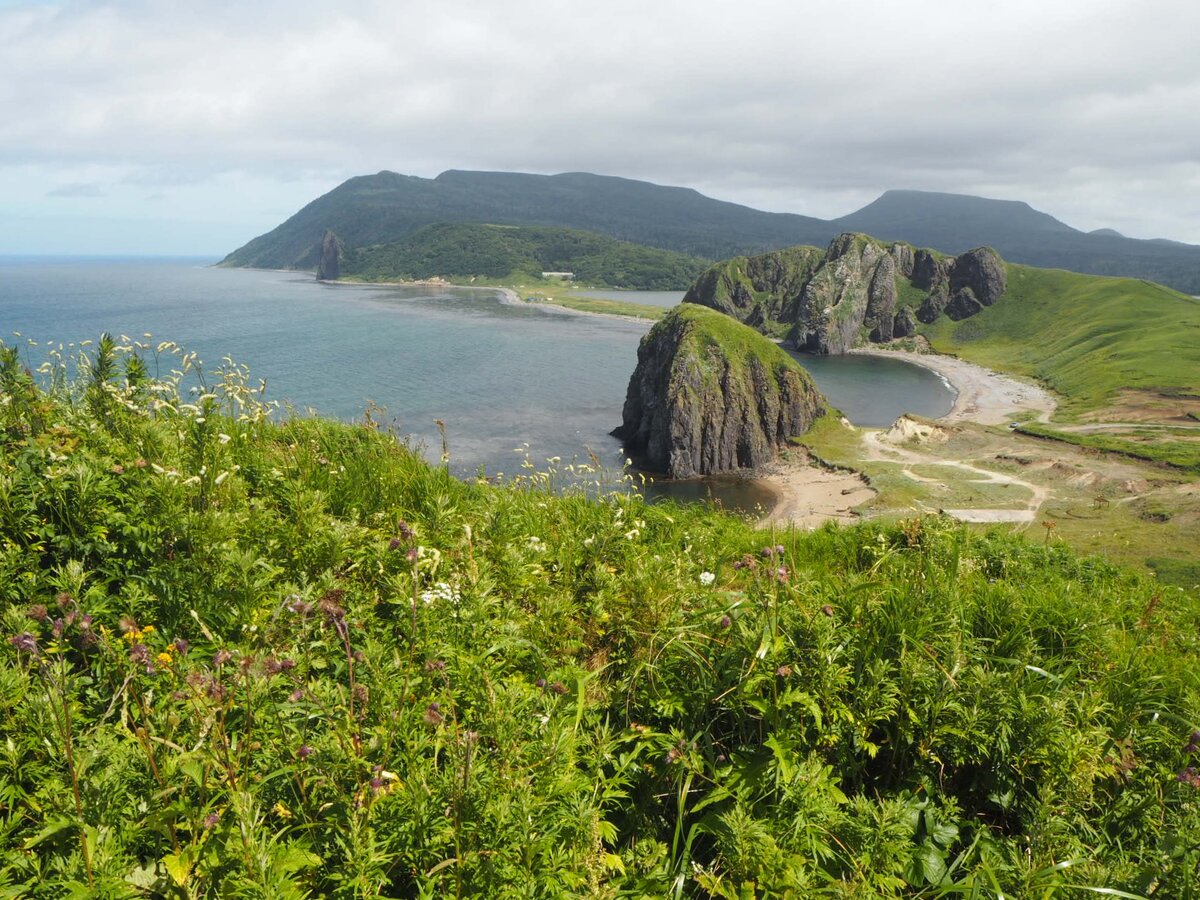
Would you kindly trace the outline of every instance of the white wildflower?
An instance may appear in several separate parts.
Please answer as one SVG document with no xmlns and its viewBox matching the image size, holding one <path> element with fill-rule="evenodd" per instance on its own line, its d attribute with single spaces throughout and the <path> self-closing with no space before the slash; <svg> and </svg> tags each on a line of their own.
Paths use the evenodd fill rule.
<svg viewBox="0 0 1200 900">
<path fill-rule="evenodd" d="M 700 573 L 699 578 L 700 583 L 705 586 L 711 586 L 715 581 L 715 574 L 711 572 L 705 571 Z"/>
</svg>

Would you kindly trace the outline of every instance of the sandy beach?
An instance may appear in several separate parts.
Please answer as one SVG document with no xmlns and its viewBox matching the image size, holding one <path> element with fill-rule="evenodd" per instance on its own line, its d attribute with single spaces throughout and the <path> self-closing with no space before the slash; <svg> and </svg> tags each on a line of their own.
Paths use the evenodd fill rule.
<svg viewBox="0 0 1200 900">
<path fill-rule="evenodd" d="M 939 420 L 951 423 L 967 421 L 991 425 L 1005 424 L 1015 415 L 1033 413 L 1041 420 L 1045 421 L 1057 406 L 1052 394 L 1037 386 L 954 357 L 931 353 L 866 348 L 849 351 L 853 353 L 897 359 L 926 368 L 939 374 L 957 394 L 952 410 Z"/>
<path fill-rule="evenodd" d="M 757 477 L 766 483 L 776 492 L 777 500 L 770 512 L 760 520 L 759 526 L 782 525 L 794 525 L 800 528 L 811 530 L 831 520 L 847 523 L 857 518 L 853 508 L 871 500 L 876 494 L 864 477 L 858 473 L 823 467 L 810 461 L 804 451 L 791 451 L 756 473 Z"/>
</svg>

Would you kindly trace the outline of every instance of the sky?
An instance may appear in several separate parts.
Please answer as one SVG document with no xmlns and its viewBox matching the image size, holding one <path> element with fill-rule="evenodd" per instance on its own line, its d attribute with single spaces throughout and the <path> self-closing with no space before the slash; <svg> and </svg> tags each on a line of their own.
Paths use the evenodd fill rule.
<svg viewBox="0 0 1200 900">
<path fill-rule="evenodd" d="M 1195 51 L 1200 5 L 1179 0 L 1004 0 L 857 0 L 851 3 L 801 0 L 603 0 L 439 0 L 377 2 L 286 0 L 132 0 L 108 3 L 0 0 L 0 254 L 177 254 L 223 256 L 351 176 L 387 169 L 428 178 L 450 168 L 535 172 L 587 171 L 692 187 L 710 196 L 765 209 L 831 218 L 854 211 L 890 188 L 938 190 L 1025 201 L 1079 229 L 1114 228 L 1132 237 L 1164 237 L 1200 244 L 1200 68 Z"/>
</svg>

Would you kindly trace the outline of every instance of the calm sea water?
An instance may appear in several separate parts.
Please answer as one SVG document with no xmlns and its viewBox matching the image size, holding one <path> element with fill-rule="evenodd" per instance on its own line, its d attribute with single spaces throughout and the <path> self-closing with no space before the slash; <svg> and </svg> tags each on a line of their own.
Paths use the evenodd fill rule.
<svg viewBox="0 0 1200 900">
<path fill-rule="evenodd" d="M 523 457 L 514 450 L 525 446 L 536 464 L 554 455 L 567 462 L 593 451 L 608 465 L 620 467 L 620 447 L 607 431 L 619 423 L 623 398 L 646 323 L 566 313 L 543 307 L 503 304 L 492 291 L 324 285 L 301 273 L 210 268 L 211 260 L 6 259 L 0 259 L 0 335 L 5 340 L 70 342 L 97 337 L 102 331 L 176 341 L 212 365 L 228 355 L 268 382 L 268 395 L 297 407 L 344 419 L 360 418 L 369 402 L 383 407 L 400 432 L 425 445 L 432 456 L 441 452 L 435 420 L 444 421 L 455 472 L 516 473 Z M 952 395 L 933 372 L 894 361 L 857 357 L 802 359 L 833 404 L 860 425 L 885 425 L 906 410 L 936 417 L 949 409 Z M 619 293 L 624 300 L 664 303 L 679 294 Z M 727 501 L 742 506 L 767 499 L 760 491 L 730 498 L 728 488 L 717 488 Z"/>
</svg>

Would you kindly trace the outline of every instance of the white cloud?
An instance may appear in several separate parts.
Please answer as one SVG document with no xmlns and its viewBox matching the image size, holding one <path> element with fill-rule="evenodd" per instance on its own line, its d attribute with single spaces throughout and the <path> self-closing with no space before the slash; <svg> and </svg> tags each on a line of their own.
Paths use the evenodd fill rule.
<svg viewBox="0 0 1200 900">
<path fill-rule="evenodd" d="M 1025 200 L 1081 228 L 1112 225 L 1138 236 L 1166 236 L 1198 242 L 1195 160 L 1200 160 L 1200 72 L 1192 63 L 1191 37 L 1200 25 L 1200 9 L 1165 0 L 1015 1 L 995 7 L 945 0 L 819 4 L 758 0 L 571 5 L 546 2 L 241 3 L 169 4 L 140 0 L 122 4 L 17 2 L 0 7 L 0 188 L 33 167 L 44 176 L 37 197 L 75 182 L 98 185 L 133 223 L 150 184 L 184 216 L 212 223 L 212 240 L 232 250 L 265 203 L 280 219 L 347 176 L 386 169 L 428 176 L 451 167 L 551 172 L 585 170 L 695 186 L 723 199 L 828 217 L 845 214 L 891 186 L 948 190 Z M 96 166 L 111 169 L 141 200 L 69 172 Z M 234 183 L 239 194 L 217 194 Z"/>
</svg>

